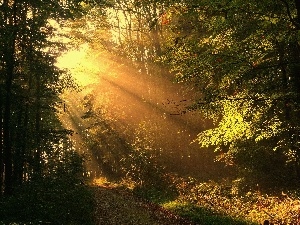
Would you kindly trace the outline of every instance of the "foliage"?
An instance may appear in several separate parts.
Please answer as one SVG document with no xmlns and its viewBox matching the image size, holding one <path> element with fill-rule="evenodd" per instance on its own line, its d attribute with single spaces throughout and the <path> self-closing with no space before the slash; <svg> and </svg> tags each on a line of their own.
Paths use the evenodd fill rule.
<svg viewBox="0 0 300 225">
<path fill-rule="evenodd" d="M 130 180 L 136 186 L 151 188 L 158 188 L 161 186 L 165 185 L 168 179 L 165 174 L 166 172 L 160 160 L 161 154 L 160 149 L 157 149 L 154 142 L 154 138 L 158 128 L 151 123 L 144 121 L 140 123 L 133 133 L 134 140 L 130 143 L 125 142 L 121 135 L 114 128 L 114 124 L 113 117 L 107 113 L 104 104 L 95 101 L 94 94 L 85 95 L 85 108 L 86 112 L 83 118 L 90 125 L 88 129 L 88 136 L 87 143 L 92 152 L 92 157 L 96 158 L 101 168 L 102 175 L 106 176 L 111 179 L 117 180 L 124 179 Z"/>
<path fill-rule="evenodd" d="M 97 157 L 98 164 L 101 169 L 101 175 L 112 181 L 119 182 L 133 190 L 135 194 L 145 199 L 162 202 L 174 197 L 178 194 L 172 186 L 171 180 L 164 167 L 162 166 L 160 149 L 155 148 L 154 137 L 158 128 L 151 123 L 145 121 L 141 122 L 133 135 L 135 140 L 130 144 L 125 142 L 113 128 L 113 122 L 111 116 L 105 111 L 105 106 L 100 103 L 95 101 L 94 95 L 90 94 L 85 97 L 85 102 L 86 112 L 83 118 L 85 122 L 90 124 L 88 131 L 87 140 L 89 148 L 92 150 L 92 157 Z"/>
<path fill-rule="evenodd" d="M 93 197 L 91 192 L 85 187 L 71 182 L 65 178 L 59 180 L 41 179 L 43 180 L 28 183 L 23 185 L 22 188 L 16 190 L 13 196 L 2 199 L 0 213 L 1 217 L 1 221 L 6 223 L 11 222 L 26 224 L 43 224 L 47 223 L 58 224 L 93 224 Z"/>
<path fill-rule="evenodd" d="M 82 40 L 88 41 L 95 49 L 99 48 L 103 48 L 115 54 L 124 58 L 129 59 L 128 63 L 130 63 L 138 68 L 142 72 L 149 74 L 154 72 L 152 65 L 157 57 L 157 56 L 161 54 L 161 45 L 163 41 L 163 32 L 162 25 L 164 14 L 166 9 L 172 2 L 172 0 L 162 1 L 153 0 L 149 1 L 129 0 L 131 1 L 115 0 L 90 10 L 89 9 L 87 16 L 80 21 L 77 20 L 74 24 L 79 26 L 81 29 L 74 31 L 78 34 L 77 37 L 82 37 Z"/>
<path fill-rule="evenodd" d="M 254 223 L 259 223 L 265 220 L 268 220 L 276 224 L 297 224 L 299 212 L 299 195 L 295 193 L 284 194 L 284 193 L 270 195 L 266 194 L 262 194 L 259 190 L 251 190 L 243 189 L 244 185 L 242 180 L 236 180 L 231 182 L 227 181 L 219 182 L 219 183 L 211 181 L 203 183 L 199 183 L 194 179 L 190 178 L 177 183 L 178 190 L 180 194 L 179 198 L 173 203 L 168 203 L 165 207 L 172 208 L 182 214 L 186 214 L 192 216 L 196 216 L 194 210 L 207 211 L 211 212 L 210 214 L 223 216 L 226 215 L 232 219 L 252 221 Z"/>
<path fill-rule="evenodd" d="M 191 84 L 202 95 L 189 110 L 200 110 L 206 117 L 214 120 L 215 127 L 200 133 L 196 141 L 203 147 L 212 146 L 219 155 L 218 159 L 235 166 L 242 170 L 249 170 L 249 174 L 260 167 L 257 155 L 261 154 L 269 162 L 278 161 L 277 166 L 285 168 L 281 174 L 292 174 L 291 180 L 298 179 L 299 127 L 299 89 L 300 85 L 298 73 L 300 63 L 299 50 L 299 25 L 296 21 L 299 16 L 299 4 L 295 1 L 252 1 L 251 3 L 243 1 L 184 1 L 170 8 L 171 13 L 169 19 L 168 29 L 169 41 L 165 43 L 161 59 L 176 76 L 178 81 Z M 290 173 L 293 167 L 294 171 Z"/>
<path fill-rule="evenodd" d="M 174 200 L 178 195 L 177 191 L 176 190 L 172 185 L 168 184 L 164 184 L 164 188 L 162 185 L 158 187 L 137 186 L 133 189 L 133 194 L 143 199 L 151 202 L 155 204 L 161 204 Z M 167 181 L 163 181 L 161 182 L 165 182 Z"/>
<path fill-rule="evenodd" d="M 160 155 L 160 151 L 155 148 L 153 141 L 153 135 L 155 135 L 155 130 L 152 130 L 151 125 L 144 122 L 140 123 L 138 130 L 136 129 L 134 142 L 132 143 L 132 147 L 131 151 L 128 156 L 124 159 L 125 165 L 126 176 L 136 183 L 138 185 L 149 187 L 157 187 L 162 184 L 164 173 L 165 175 L 163 166 L 159 162 Z"/>
<path fill-rule="evenodd" d="M 183 217 L 187 218 L 194 222 L 198 224 L 209 225 L 223 225 L 221 224 L 227 225 L 225 224 L 240 225 L 253 224 L 255 223 L 246 222 L 241 219 L 240 220 L 233 218 L 229 216 L 218 214 L 210 210 L 203 207 L 192 204 L 186 203 L 182 203 L 174 201 L 175 202 L 170 202 L 163 205 L 166 209 L 170 210 L 178 214 Z"/>
<path fill-rule="evenodd" d="M 213 148 L 219 155 L 217 159 L 239 169 L 241 175 L 250 177 L 253 183 L 267 180 L 266 185 L 279 186 L 285 178 L 289 186 L 299 178 L 299 90 L 300 84 L 298 76 L 299 66 L 299 5 L 297 1 L 258 1 L 246 2 L 241 0 L 233 1 L 180 0 L 150 1 L 129 1 L 115 0 L 107 7 L 103 15 L 99 9 L 92 11 L 88 18 L 88 23 L 92 29 L 86 29 L 87 36 L 94 46 L 100 43 L 107 49 L 128 58 L 145 74 L 167 73 L 165 69 L 155 70 L 152 64 L 163 63 L 176 78 L 178 82 L 186 83 L 196 96 L 200 96 L 186 111 L 196 110 L 209 119 L 214 121 L 214 126 L 200 133 L 195 141 L 202 147 Z M 283 168 L 281 172 L 276 170 L 274 163 Z M 270 176 L 265 172 L 269 170 L 274 171 Z M 101 22 L 99 18 L 105 19 L 105 23 Z M 250 176 L 256 172 L 259 176 Z M 270 178 L 276 176 L 276 182 Z"/>
<path fill-rule="evenodd" d="M 44 224 L 48 223 L 55 224 L 93 224 L 94 197 L 90 189 L 82 184 L 83 164 L 80 162 L 81 158 L 76 152 L 71 152 L 60 156 L 60 161 L 56 162 L 56 166 L 51 168 L 47 177 L 45 177 L 26 182 L 15 188 L 12 196 L 8 196 L 0 198 L 0 214 L 1 222 L 8 223 L 37 224 Z"/>
<path fill-rule="evenodd" d="M 81 1 L 72 0 L 64 1 L 23 1 L 5 0 L 1 2 L 0 13 L 0 46 L 0 130 L 0 196 L 4 190 L 5 194 L 12 194 L 13 189 L 24 182 L 47 176 L 51 173 L 51 166 L 57 167 L 57 163 L 63 156 L 63 151 L 68 151 L 72 148 L 66 144 L 68 137 L 72 132 L 64 129 L 61 125 L 57 115 L 62 106 L 60 95 L 65 89 L 75 87 L 70 74 L 66 71 L 60 69 L 55 66 L 57 57 L 65 50 L 65 46 L 59 33 L 60 29 L 59 20 L 62 25 L 64 20 L 80 17 L 83 13 Z M 49 165 L 56 160 L 55 165 Z"/>
</svg>

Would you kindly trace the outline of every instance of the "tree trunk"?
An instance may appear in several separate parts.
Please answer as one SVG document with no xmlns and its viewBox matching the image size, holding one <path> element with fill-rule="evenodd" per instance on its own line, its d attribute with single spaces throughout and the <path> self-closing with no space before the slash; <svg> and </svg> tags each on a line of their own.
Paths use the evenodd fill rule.
<svg viewBox="0 0 300 225">
<path fill-rule="evenodd" d="M 8 42 L 4 53 L 4 57 L 6 68 L 5 67 L 6 72 L 5 89 L 4 111 L 3 120 L 3 151 L 4 173 L 4 193 L 8 195 L 12 194 L 12 168 L 13 170 L 12 163 L 12 151 L 10 129 L 11 117 L 12 95 L 12 84 L 14 76 L 15 58 L 15 53 L 16 31 L 16 1 L 13 4 L 13 14 L 12 18 L 7 18 L 8 26 L 8 30 L 7 34 L 8 38 Z"/>
<path fill-rule="evenodd" d="M 3 117 L 3 113 L 2 108 L 3 110 L 2 95 L 2 90 L 0 90 L 1 91 L 0 94 L 1 94 L 0 99 L 0 130 L 0 198 L 3 192 L 3 178 L 4 173 L 3 160 L 3 134 L 2 136 L 3 128 L 3 122 L 2 124 Z"/>
<path fill-rule="evenodd" d="M 6 68 L 6 87 L 5 102 L 4 107 L 3 128 L 3 142 L 4 154 L 5 176 L 5 193 L 7 194 L 11 194 L 12 190 L 12 151 L 10 133 L 11 112 L 12 94 L 12 82 L 13 78 L 14 62 L 14 58 L 13 49 L 10 49 L 8 54 L 8 59 L 6 62 L 7 67 Z"/>
<path fill-rule="evenodd" d="M 299 41 L 296 35 L 295 34 L 295 39 L 290 45 L 289 51 L 291 58 L 291 60 L 292 64 L 290 69 L 291 71 L 291 75 L 290 79 L 291 85 L 291 90 L 293 91 L 294 95 L 293 103 L 294 109 L 293 108 L 294 113 L 294 117 L 292 119 L 292 124 L 291 129 L 290 127 L 293 136 L 292 136 L 291 140 L 293 148 L 293 149 L 296 153 L 296 170 L 299 182 L 300 182 L 300 148 L 298 144 L 296 144 L 300 142 L 300 120 L 299 116 L 300 110 L 299 103 L 300 105 L 300 48 Z M 299 33 L 300 27 L 300 2 L 299 0 L 295 0 L 295 4 L 297 13 L 296 20 L 297 27 L 296 28 Z"/>
<path fill-rule="evenodd" d="M 35 142 L 34 164 L 34 174 L 38 177 L 42 176 L 41 175 L 41 130 L 41 123 L 40 123 L 42 118 L 41 115 L 41 96 L 40 98 L 41 92 L 41 76 L 42 75 L 38 74 L 36 76 L 36 83 L 37 81 L 36 90 L 36 100 L 35 119 L 35 133 L 36 137 Z"/>
<path fill-rule="evenodd" d="M 16 142 L 15 143 L 15 148 L 13 164 L 14 165 L 13 176 L 13 184 L 20 185 L 23 181 L 23 176 L 25 160 L 26 143 L 27 137 L 27 133 L 28 113 L 28 107 L 26 104 L 25 107 L 21 107 L 19 111 L 17 124 L 18 128 L 17 133 L 15 137 Z"/>
</svg>

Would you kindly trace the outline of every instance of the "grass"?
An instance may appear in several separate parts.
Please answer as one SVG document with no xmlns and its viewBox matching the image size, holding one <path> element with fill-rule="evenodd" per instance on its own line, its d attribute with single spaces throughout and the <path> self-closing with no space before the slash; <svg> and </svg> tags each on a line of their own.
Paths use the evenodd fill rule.
<svg viewBox="0 0 300 225">
<path fill-rule="evenodd" d="M 250 222 L 244 221 L 241 219 L 230 217 L 232 216 L 218 214 L 213 211 L 208 209 L 204 207 L 198 206 L 194 204 L 186 203 L 182 203 L 177 201 L 174 201 L 163 204 L 163 207 L 174 212 L 179 215 L 183 217 L 188 218 L 192 221 L 198 224 L 205 225 L 229 225 L 227 224 L 236 225 L 241 225 L 256 224 Z"/>
<path fill-rule="evenodd" d="M 96 180 L 95 184 L 103 187 L 98 189 L 95 200 L 95 189 L 66 180 L 45 180 L 26 183 L 16 190 L 13 196 L 0 198 L 0 224 L 54 224 L 91 225 L 95 224 L 95 212 L 97 216 L 102 215 L 102 221 L 124 221 L 129 225 L 133 221 L 137 224 L 152 224 L 156 224 L 150 210 L 157 210 L 153 207 L 140 209 L 141 202 L 136 202 L 137 199 L 144 199 L 161 206 L 168 211 L 197 224 L 206 225 L 228 225 L 250 225 L 259 224 L 266 219 L 276 224 L 298 224 L 300 205 L 299 193 L 293 193 L 274 195 L 263 194 L 257 191 L 242 192 L 235 181 L 230 183 L 200 182 L 180 179 L 173 183 L 171 187 L 139 186 L 132 186 L 127 187 L 125 183 L 112 183 L 105 179 Z M 140 197 L 135 199 L 134 195 Z M 98 211 L 94 211 L 96 206 Z"/>
<path fill-rule="evenodd" d="M 280 192 L 274 195 L 259 192 L 258 190 L 253 191 L 245 190 L 242 183 L 238 180 L 232 181 L 215 182 L 211 181 L 207 182 L 198 182 L 195 180 L 187 179 L 185 180 L 181 178 L 174 182 L 172 188 L 168 190 L 167 188 L 161 189 L 153 187 L 149 188 L 138 188 L 134 189 L 134 193 L 143 198 L 160 205 L 173 212 L 198 224 L 221 224 L 245 225 L 260 224 L 266 219 L 275 224 L 299 224 L 300 212 L 300 195 L 296 191 L 285 194 Z"/>
<path fill-rule="evenodd" d="M 204 204 L 201 205 L 199 202 L 194 202 L 187 200 L 193 192 L 185 193 L 185 197 L 181 195 L 180 190 L 175 190 L 173 187 L 169 189 L 167 188 L 162 189 L 155 187 L 136 187 L 133 191 L 133 193 L 141 198 L 146 199 L 152 202 L 160 205 L 169 211 L 197 224 L 206 225 L 224 225 L 230 224 L 235 225 L 250 225 L 257 224 L 254 222 L 244 220 L 246 219 L 239 218 L 235 215 L 231 215 L 224 212 L 214 210 L 214 208 Z"/>
<path fill-rule="evenodd" d="M 295 192 L 293 193 L 272 195 L 255 191 L 243 190 L 243 185 L 238 180 L 230 182 L 229 181 L 225 181 L 217 183 L 212 181 L 208 182 L 182 181 L 177 184 L 179 195 L 176 201 L 171 202 L 164 204 L 165 207 L 176 212 L 181 215 L 192 218 L 192 220 L 201 224 L 261 224 L 265 219 L 275 224 L 298 224 L 299 222 L 300 202 L 299 193 Z"/>
</svg>

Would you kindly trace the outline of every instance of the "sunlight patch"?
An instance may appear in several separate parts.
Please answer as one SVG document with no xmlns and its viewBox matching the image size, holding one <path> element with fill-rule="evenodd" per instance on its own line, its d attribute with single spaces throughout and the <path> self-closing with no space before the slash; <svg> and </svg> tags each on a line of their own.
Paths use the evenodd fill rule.
<svg viewBox="0 0 300 225">
<path fill-rule="evenodd" d="M 82 44 L 78 49 L 72 50 L 69 51 L 64 54 L 58 58 L 57 63 L 56 65 L 60 68 L 69 70 L 73 77 L 79 85 L 84 87 L 97 82 L 97 76 L 99 72 L 99 70 L 98 66 L 93 63 L 89 58 L 87 54 L 89 48 L 88 44 Z"/>
</svg>

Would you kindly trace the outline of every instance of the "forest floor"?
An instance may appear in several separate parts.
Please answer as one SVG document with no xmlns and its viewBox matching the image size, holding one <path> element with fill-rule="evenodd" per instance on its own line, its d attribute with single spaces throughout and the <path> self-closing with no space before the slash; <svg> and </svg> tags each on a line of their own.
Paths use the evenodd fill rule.
<svg viewBox="0 0 300 225">
<path fill-rule="evenodd" d="M 165 209 L 159 205 L 144 200 L 137 197 L 133 195 L 130 191 L 114 187 L 103 185 L 93 185 L 93 189 L 95 194 L 96 206 L 95 217 L 96 221 L 95 225 L 115 225 L 119 224 L 126 225 L 178 225 L 190 225 L 195 224 Z"/>
</svg>

